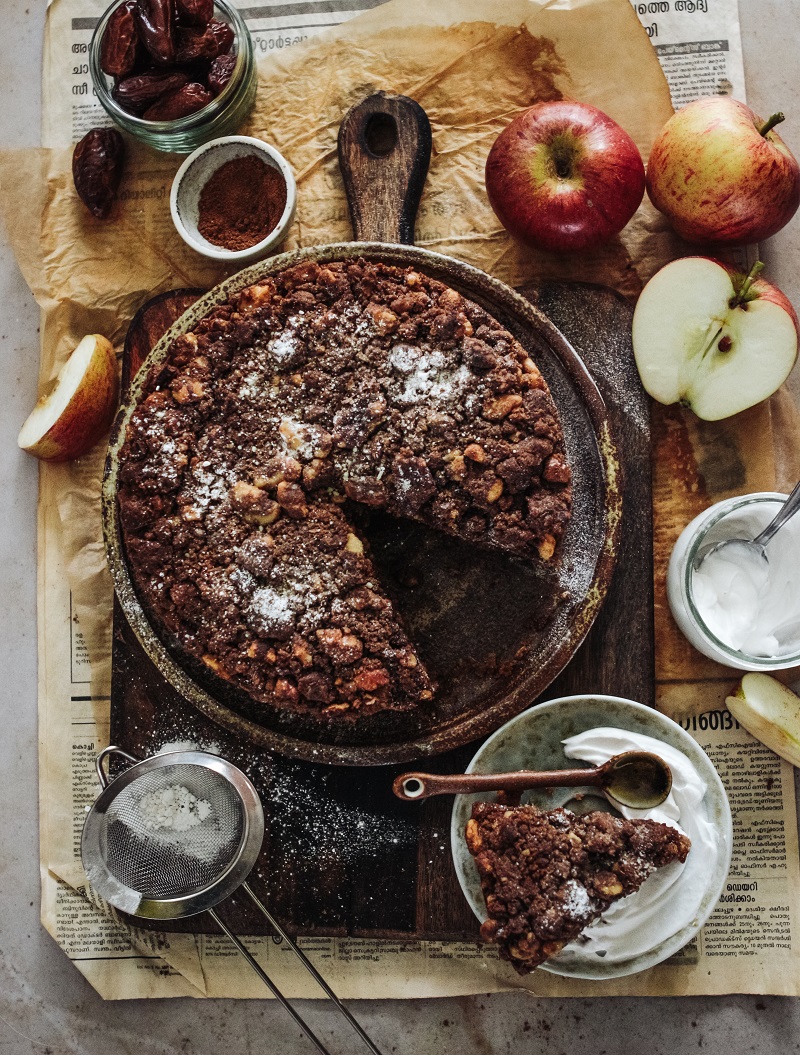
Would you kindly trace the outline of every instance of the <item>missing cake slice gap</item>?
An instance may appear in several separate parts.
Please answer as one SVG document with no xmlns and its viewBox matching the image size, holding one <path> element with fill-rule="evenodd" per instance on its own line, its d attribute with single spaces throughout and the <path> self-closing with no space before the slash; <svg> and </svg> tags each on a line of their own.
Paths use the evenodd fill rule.
<svg viewBox="0 0 800 1055">
<path fill-rule="evenodd" d="M 510 962 L 521 975 L 529 972 L 572 942 L 613 903 L 637 891 L 652 872 L 671 863 L 685 861 L 691 845 L 688 837 L 668 825 L 645 819 L 627 820 L 599 810 L 579 817 L 563 807 L 546 812 L 533 805 L 512 806 L 483 802 L 475 804 L 465 832 L 468 849 L 475 859 L 489 917 L 481 926 L 481 938 L 499 945 L 500 957 Z"/>
</svg>

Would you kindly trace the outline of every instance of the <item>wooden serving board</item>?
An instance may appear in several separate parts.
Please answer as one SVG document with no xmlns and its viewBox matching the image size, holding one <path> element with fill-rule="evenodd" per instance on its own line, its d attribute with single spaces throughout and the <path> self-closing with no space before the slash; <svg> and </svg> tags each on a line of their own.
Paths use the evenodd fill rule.
<svg viewBox="0 0 800 1055">
<path fill-rule="evenodd" d="M 148 658 L 115 605 L 111 713 L 111 742 L 142 758 L 168 745 L 188 742 L 216 750 L 246 772 L 261 795 L 266 817 L 264 848 L 252 876 L 252 885 L 289 929 L 302 934 L 442 940 L 477 940 L 478 925 L 461 893 L 451 860 L 449 834 L 451 799 L 443 796 L 418 804 L 400 802 L 390 791 L 394 776 L 412 766 L 339 767 L 289 760 L 242 742 L 195 710 L 167 683 Z M 652 513 L 648 400 L 640 385 L 630 343 L 631 306 L 608 288 L 574 284 L 554 284 L 520 290 L 546 313 L 582 356 L 606 401 L 620 443 L 625 480 L 623 529 L 617 569 L 602 611 L 578 653 L 541 698 L 586 693 L 618 694 L 653 706 L 655 691 L 652 566 Z M 123 358 L 123 385 L 127 384 L 156 341 L 202 291 L 176 289 L 146 303 L 131 324 Z M 252 934 L 268 932 L 263 918 L 234 897 L 224 909 L 235 931 Z M 441 772 L 462 772 L 479 745 L 471 744 L 425 762 L 425 769 Z M 169 925 L 168 929 L 199 931 L 214 929 L 205 916 Z"/>
</svg>

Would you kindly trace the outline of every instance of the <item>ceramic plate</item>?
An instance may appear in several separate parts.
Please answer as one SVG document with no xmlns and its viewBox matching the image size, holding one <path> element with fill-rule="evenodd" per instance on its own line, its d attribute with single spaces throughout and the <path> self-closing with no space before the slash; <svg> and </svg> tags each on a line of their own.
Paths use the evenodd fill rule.
<svg viewBox="0 0 800 1055">
<path fill-rule="evenodd" d="M 701 817 L 711 827 L 716 853 L 716 865 L 708 870 L 698 856 L 693 859 L 691 851 L 673 889 L 675 895 L 692 895 L 702 885 L 702 896 L 690 922 L 653 947 L 625 958 L 605 959 L 576 941 L 540 968 L 564 976 L 592 979 L 605 979 L 632 974 L 655 965 L 682 949 L 697 933 L 715 907 L 728 874 L 732 843 L 732 821 L 726 793 L 713 765 L 698 744 L 678 724 L 653 709 L 622 698 L 592 695 L 567 697 L 540 704 L 520 714 L 496 731 L 482 746 L 469 765 L 467 773 L 503 772 L 526 769 L 549 770 L 575 767 L 576 761 L 566 757 L 561 741 L 592 728 L 609 727 L 649 736 L 685 754 L 707 787 L 700 805 Z M 478 919 L 484 921 L 487 916 L 477 870 L 462 835 L 474 801 L 494 799 L 494 793 L 456 796 L 452 815 L 451 842 L 456 871 L 464 894 Z M 582 814 L 596 808 L 609 809 L 609 803 L 593 789 L 566 788 L 524 793 L 523 802 L 533 802 L 546 810 L 565 805 Z M 573 803 L 577 793 L 585 797 Z"/>
</svg>

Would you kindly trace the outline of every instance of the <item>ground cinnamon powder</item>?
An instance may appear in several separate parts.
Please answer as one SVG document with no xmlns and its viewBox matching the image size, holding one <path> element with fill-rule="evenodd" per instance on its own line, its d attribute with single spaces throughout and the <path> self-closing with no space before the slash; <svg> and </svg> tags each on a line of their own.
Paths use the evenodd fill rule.
<svg viewBox="0 0 800 1055">
<path fill-rule="evenodd" d="M 254 155 L 244 155 L 226 162 L 215 171 L 201 191 L 198 204 L 198 231 L 210 243 L 231 251 L 237 251 L 252 247 L 263 239 L 275 228 L 285 208 L 287 197 L 286 184 L 281 172 Z"/>
</svg>

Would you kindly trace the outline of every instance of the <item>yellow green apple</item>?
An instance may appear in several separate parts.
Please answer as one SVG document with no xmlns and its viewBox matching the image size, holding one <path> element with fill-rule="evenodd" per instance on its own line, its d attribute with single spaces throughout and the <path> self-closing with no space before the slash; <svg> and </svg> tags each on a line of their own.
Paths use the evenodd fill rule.
<svg viewBox="0 0 800 1055">
<path fill-rule="evenodd" d="M 800 165 L 773 127 L 785 119 L 779 112 L 764 121 L 744 104 L 726 95 L 700 98 L 679 110 L 666 124 L 651 149 L 647 166 L 647 192 L 654 206 L 664 213 L 677 233 L 688 242 L 712 245 L 752 244 L 772 236 L 790 220 L 800 206 Z"/>
</svg>

